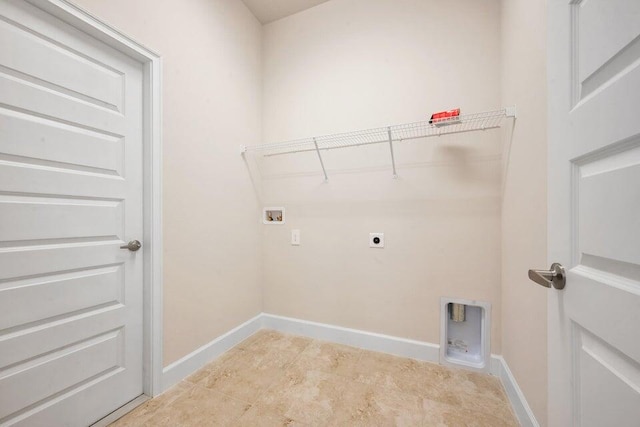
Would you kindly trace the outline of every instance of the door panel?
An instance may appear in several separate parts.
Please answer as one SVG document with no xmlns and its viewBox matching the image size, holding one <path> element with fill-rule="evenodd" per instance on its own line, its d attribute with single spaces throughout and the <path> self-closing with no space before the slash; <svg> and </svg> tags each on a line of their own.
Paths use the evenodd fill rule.
<svg viewBox="0 0 640 427">
<path fill-rule="evenodd" d="M 12 73 L 6 69 L 0 69 L 0 90 L 3 94 L 3 104 L 11 105 L 16 111 L 28 111 L 34 115 L 44 117 L 96 131 L 101 131 L 108 135 L 119 137 L 123 136 L 126 130 L 126 120 L 121 114 L 109 109 L 104 109 L 91 102 L 87 102 L 78 97 L 68 95 L 39 83 L 26 80 L 16 73 Z M 11 43 L 10 39 L 7 43 Z"/>
<path fill-rule="evenodd" d="M 86 426 L 142 394 L 142 274 L 144 247 L 136 253 L 118 248 L 129 240 L 142 238 L 142 65 L 29 4 L 18 0 L 0 0 L 0 425 Z"/>
<path fill-rule="evenodd" d="M 0 417 L 5 417 L 24 408 L 51 397 L 70 388 L 74 388 L 81 384 L 110 371 L 122 370 L 123 337 L 122 329 L 101 334 L 31 360 L 14 369 L 9 369 L 6 376 L 0 383 L 0 394 L 4 397 L 0 403 Z M 24 386 L 37 383 L 38 387 Z"/>
<path fill-rule="evenodd" d="M 22 196 L 0 196 L 0 209 L 7 216 L 0 230 L 0 239 L 7 244 L 12 241 L 28 241 L 72 238 L 111 237 L 124 236 L 123 201 L 86 200 L 82 199 Z"/>
<path fill-rule="evenodd" d="M 25 164 L 44 166 L 72 171 L 81 171 L 101 175 L 123 176 L 123 157 L 124 143 L 123 139 L 80 128 L 18 112 L 0 108 L 0 139 L 4 140 L 2 160 Z M 47 139 L 39 139 L 42 134 L 47 134 Z"/>
<path fill-rule="evenodd" d="M 36 33 L 16 22 L 5 19 L 0 21 L 0 39 L 9 41 L 14 47 L 16 51 L 29 52 L 29 55 L 12 55 L 9 50 L 0 50 L 0 60 L 3 72 L 68 97 L 78 99 L 93 105 L 122 113 L 124 98 L 124 75 L 120 72 L 87 56 L 80 53 L 41 34 Z M 48 66 L 55 63 L 55 67 Z"/>
<path fill-rule="evenodd" d="M 574 43 L 577 53 L 579 67 L 577 71 L 581 87 L 581 97 L 583 98 L 597 89 L 620 73 L 638 59 L 640 44 L 638 37 L 638 18 L 640 14 L 640 3 L 626 0 L 590 0 L 574 2 L 572 12 L 575 19 L 573 23 L 577 36 Z"/>
<path fill-rule="evenodd" d="M 5 314 L 0 321 L 0 329 L 8 329 L 58 316 L 108 304 L 115 305 L 124 303 L 123 276 L 123 265 L 94 269 L 88 269 L 55 275 L 50 275 L 45 278 L 26 279 L 6 282 L 2 284 L 9 287 L 0 291 L 0 312 Z M 33 300 L 44 299 L 48 304 L 34 305 L 28 310 L 24 310 Z M 73 294 L 73 298 L 68 297 Z"/>
<path fill-rule="evenodd" d="M 13 365 L 29 358 L 34 354 L 44 354 L 80 341 L 88 336 L 96 336 L 106 330 L 114 330 L 123 325 L 121 320 L 125 306 L 122 302 L 111 301 L 100 304 L 89 305 L 70 314 L 66 314 L 57 319 L 48 317 L 46 322 L 34 323 L 28 326 L 28 333 L 17 331 L 7 334 L 0 342 L 0 365 L 5 366 Z"/>
<path fill-rule="evenodd" d="M 629 424 L 628 416 L 636 411 L 635 409 L 640 403 L 640 395 L 637 391 L 640 387 L 640 367 L 638 363 L 621 352 L 579 326 L 575 325 L 575 353 L 576 375 L 581 381 L 576 384 L 576 394 L 580 396 L 579 403 L 577 425 L 583 425 L 604 426 L 609 425 L 615 426 Z M 608 391 L 606 397 L 596 391 L 603 388 Z"/>
<path fill-rule="evenodd" d="M 126 189 L 128 183 L 120 177 L 114 177 L 89 172 L 77 171 L 67 168 L 63 169 L 47 165 L 38 165 L 22 161 L 0 161 L 0 182 L 2 182 L 2 191 L 8 193 L 35 194 L 53 196 L 63 194 L 68 197 L 83 197 L 89 199 L 95 198 L 95 188 L 101 188 L 98 199 L 107 200 L 119 200 Z M 60 187 L 65 188 L 64 192 L 60 192 Z"/>
<path fill-rule="evenodd" d="M 640 342 L 637 338 L 640 327 L 640 174 L 640 28 L 640 3 L 634 0 L 565 0 L 549 2 L 549 260 L 567 266 L 567 283 L 564 290 L 549 292 L 549 426 L 636 426 L 640 415 Z"/>
<path fill-rule="evenodd" d="M 624 183 L 640 182 L 640 148 L 636 147 L 613 156 L 603 157 L 596 161 L 581 165 L 576 187 L 574 191 L 577 195 L 578 207 L 575 220 L 579 225 L 577 240 L 578 257 L 585 254 L 607 259 L 635 264 L 640 260 L 640 246 L 634 243 L 640 240 L 640 217 L 635 209 L 629 209 L 629 202 L 638 199 L 637 187 L 633 185 L 620 185 Z"/>
<path fill-rule="evenodd" d="M 0 273 L 0 281 L 5 281 L 39 275 L 53 274 L 75 270 L 87 270 L 93 268 L 120 264 L 124 263 L 126 254 L 122 254 L 113 250 L 125 241 L 110 239 L 90 238 L 88 239 L 62 239 L 46 242 L 36 242 L 32 245 L 9 246 L 0 248 L 0 258 L 3 264 Z M 138 263 L 136 259 L 127 261 L 132 263 L 134 268 Z"/>
</svg>

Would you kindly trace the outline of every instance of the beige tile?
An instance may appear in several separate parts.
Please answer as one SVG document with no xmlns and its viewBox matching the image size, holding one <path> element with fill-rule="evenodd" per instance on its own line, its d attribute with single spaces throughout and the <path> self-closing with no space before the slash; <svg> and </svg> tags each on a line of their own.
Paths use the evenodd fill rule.
<svg viewBox="0 0 640 427">
<path fill-rule="evenodd" d="M 263 329 L 258 331 L 235 347 L 237 349 L 245 349 L 253 345 L 263 339 L 268 335 L 274 332 L 274 331 Z"/>
<path fill-rule="evenodd" d="M 186 378 L 185 381 L 191 384 L 195 384 L 199 382 L 204 378 L 208 376 L 211 372 L 209 367 L 204 367 Z"/>
<path fill-rule="evenodd" d="M 492 376 L 349 347 L 265 330 L 257 333 L 235 349 L 231 350 L 166 393 L 144 404 L 116 422 L 114 426 L 189 426 L 193 425 L 288 426 L 419 426 L 518 426 L 517 422 L 500 381 Z"/>
<path fill-rule="evenodd" d="M 234 425 L 240 427 L 254 427 L 258 426 L 263 427 L 302 427 L 305 425 L 301 423 L 276 413 L 274 413 L 267 409 L 256 405 L 254 405 L 242 416 L 237 421 Z"/>
<path fill-rule="evenodd" d="M 197 384 L 209 389 L 226 394 L 249 403 L 253 403 L 259 395 L 267 389 L 269 385 L 279 378 L 284 372 L 281 366 L 282 361 L 277 358 L 244 350 L 236 352 L 234 357 L 212 368 L 208 375 L 201 379 Z"/>
<path fill-rule="evenodd" d="M 467 382 L 467 377 L 460 374 L 455 370 L 435 364 L 373 352 L 363 352 L 355 370 L 356 374 L 355 379 L 361 382 L 384 388 L 392 392 L 400 392 L 415 395 L 419 397 L 438 400 L 444 392 L 455 390 Z"/>
<path fill-rule="evenodd" d="M 487 393 L 497 399 L 506 400 L 507 397 L 503 387 L 499 379 L 496 377 L 489 375 L 482 374 L 474 372 L 465 372 L 467 377 L 467 381 L 473 384 L 476 392 Z"/>
<path fill-rule="evenodd" d="M 421 396 L 462 409 L 474 412 L 481 412 L 505 420 L 511 420 L 515 418 L 511 409 L 508 399 L 498 378 L 483 374 L 456 369 L 451 371 L 452 376 L 435 387 L 427 390 Z"/>
<path fill-rule="evenodd" d="M 424 426 L 433 427 L 449 426 L 472 427 L 518 427 L 519 425 L 514 416 L 505 420 L 494 414 L 462 408 L 433 401 L 425 400 L 423 405 L 423 409 L 425 413 Z"/>
<path fill-rule="evenodd" d="M 418 393 L 426 387 L 432 387 L 448 379 L 452 375 L 447 369 L 437 365 L 375 352 L 363 351 L 357 365 L 354 370 L 354 377 L 357 381 L 386 388 L 392 391 L 397 391 L 407 393 Z"/>
<path fill-rule="evenodd" d="M 498 379 L 487 375 L 458 369 L 454 369 L 430 363 L 373 352 L 363 352 L 356 369 L 357 374 L 355 378 L 359 381 L 385 389 L 392 393 L 398 392 L 445 404 L 446 408 L 453 407 L 474 412 L 481 412 L 501 420 L 512 421 L 514 416 L 506 396 Z"/>
<path fill-rule="evenodd" d="M 404 392 L 413 394 L 420 397 L 454 405 L 462 403 L 459 397 L 461 392 L 465 394 L 471 391 L 475 391 L 475 387 L 471 390 L 466 379 L 457 372 L 449 368 L 429 363 L 420 363 L 411 375 L 400 374 L 394 377 L 397 381 L 393 383 L 394 386 Z"/>
<path fill-rule="evenodd" d="M 224 353 L 201 369 L 186 378 L 185 381 L 189 382 L 194 384 L 199 382 L 210 374 L 214 370 L 224 365 L 227 361 L 235 359 L 238 355 L 241 350 L 237 348 L 234 348 Z"/>
<path fill-rule="evenodd" d="M 489 414 L 506 422 L 515 419 L 515 416 L 510 405 L 507 400 L 499 400 L 487 394 L 478 393 L 474 395 L 464 394 L 461 393 L 461 404 L 459 405 L 462 409 L 478 413 L 482 413 Z"/>
<path fill-rule="evenodd" d="M 328 373 L 340 375 L 348 377 L 353 377 L 356 368 L 362 351 L 352 347 L 336 344 L 318 341 L 314 341 L 308 345 L 295 362 L 295 366 L 300 369 L 312 370 L 316 370 Z"/>
<path fill-rule="evenodd" d="M 268 391 L 259 398 L 256 405 L 272 413 L 282 414 L 286 417 L 301 423 L 311 425 L 325 425 L 345 401 L 360 401 L 364 396 L 367 386 L 363 384 L 355 383 L 339 376 L 319 371 L 313 371 L 291 367 L 286 371 L 284 376 L 270 387 Z"/>
<path fill-rule="evenodd" d="M 296 355 L 300 354 L 313 340 L 305 337 L 301 337 L 268 330 L 262 330 L 253 336 L 260 335 L 252 340 L 251 338 L 243 343 L 242 349 L 259 353 L 264 354 L 284 353 Z"/>
<path fill-rule="evenodd" d="M 129 427 L 145 425 L 149 419 L 155 415 L 158 411 L 168 406 L 183 394 L 193 387 L 192 384 L 185 382 L 181 382 L 158 396 L 147 401 L 110 425 L 112 427 Z"/>
<path fill-rule="evenodd" d="M 367 374 L 371 374 L 379 372 L 403 377 L 408 375 L 412 375 L 421 369 L 426 364 L 412 359 L 404 358 L 391 355 L 363 350 L 358 365 L 357 372 L 365 378 Z"/>
<path fill-rule="evenodd" d="M 340 406 L 329 421 L 329 425 L 337 426 L 420 426 L 424 420 L 423 402 L 418 397 L 402 393 L 393 392 L 374 386 L 367 386 L 365 394 L 356 399 L 345 400 Z"/>
<path fill-rule="evenodd" d="M 250 408 L 249 404 L 220 393 L 195 385 L 168 406 L 157 412 L 155 416 L 149 419 L 147 425 L 156 427 L 167 426 L 173 427 L 178 426 L 184 427 L 193 426 L 231 426 Z"/>
</svg>

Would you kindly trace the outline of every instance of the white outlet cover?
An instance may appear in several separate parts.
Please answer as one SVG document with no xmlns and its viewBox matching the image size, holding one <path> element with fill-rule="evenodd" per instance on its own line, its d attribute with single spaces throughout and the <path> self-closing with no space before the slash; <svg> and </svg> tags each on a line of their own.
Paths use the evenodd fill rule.
<svg viewBox="0 0 640 427">
<path fill-rule="evenodd" d="M 384 248 L 384 233 L 370 233 L 369 236 L 369 247 L 372 248 Z M 376 238 L 379 239 L 378 243 L 375 242 Z"/>
</svg>

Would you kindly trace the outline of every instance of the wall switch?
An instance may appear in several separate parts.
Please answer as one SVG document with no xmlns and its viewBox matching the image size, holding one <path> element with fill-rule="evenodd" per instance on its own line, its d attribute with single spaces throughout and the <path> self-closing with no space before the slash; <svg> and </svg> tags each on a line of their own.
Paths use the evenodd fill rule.
<svg viewBox="0 0 640 427">
<path fill-rule="evenodd" d="M 384 233 L 370 233 L 369 238 L 369 247 L 372 248 L 384 248 Z"/>
<path fill-rule="evenodd" d="M 298 229 L 292 229 L 291 232 L 291 245 L 295 245 L 296 246 L 300 245 L 300 230 Z"/>
</svg>

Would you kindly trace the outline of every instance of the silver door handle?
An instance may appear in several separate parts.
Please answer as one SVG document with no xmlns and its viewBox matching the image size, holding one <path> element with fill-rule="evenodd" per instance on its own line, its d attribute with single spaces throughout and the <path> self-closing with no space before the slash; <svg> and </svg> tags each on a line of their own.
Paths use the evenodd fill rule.
<svg viewBox="0 0 640 427">
<path fill-rule="evenodd" d="M 564 288 L 566 284 L 566 273 L 564 267 L 558 263 L 553 263 L 550 270 L 536 270 L 530 269 L 528 272 L 528 277 L 533 281 L 547 288 L 554 288 L 560 290 Z"/>
<path fill-rule="evenodd" d="M 120 249 L 128 249 L 128 250 L 133 252 L 138 251 L 141 247 L 142 245 L 140 241 L 136 240 L 131 240 L 127 245 L 121 246 L 120 245 Z"/>
</svg>

